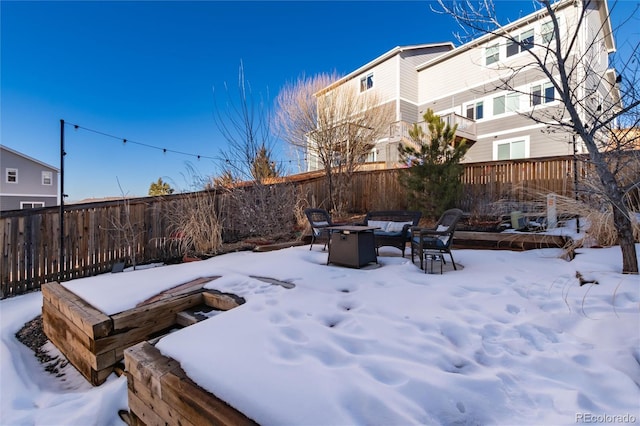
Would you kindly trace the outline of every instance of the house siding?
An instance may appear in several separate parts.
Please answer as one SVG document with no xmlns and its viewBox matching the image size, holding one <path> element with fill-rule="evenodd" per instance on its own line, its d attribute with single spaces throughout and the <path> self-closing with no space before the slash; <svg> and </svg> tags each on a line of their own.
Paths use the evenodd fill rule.
<svg viewBox="0 0 640 426">
<path fill-rule="evenodd" d="M 419 109 L 416 104 L 404 101 L 400 101 L 400 115 L 399 119 L 410 123 L 422 121 L 421 113 L 419 115 Z"/>
<path fill-rule="evenodd" d="M 475 142 L 467 154 L 464 162 L 480 162 L 496 160 L 496 143 L 526 139 L 525 155 L 531 158 L 573 154 L 572 131 L 551 133 L 538 121 L 553 114 L 553 120 L 566 119 L 566 110 L 562 108 L 556 92 L 554 101 L 543 100 L 533 107 L 531 102 L 534 85 L 543 89 L 549 80 L 528 52 L 522 51 L 507 57 L 507 39 L 494 34 L 481 37 L 470 43 L 452 50 L 450 45 L 415 46 L 406 48 L 396 48 L 362 68 L 378 74 L 376 85 L 385 99 L 395 102 L 396 120 L 408 123 L 421 121 L 425 110 L 430 109 L 440 115 L 455 113 L 465 117 L 468 104 L 483 101 L 484 117 L 475 120 L 473 133 L 465 132 L 464 136 L 475 135 Z M 611 106 L 605 102 L 616 74 L 610 71 L 605 82 L 601 76 L 608 68 L 608 54 L 616 49 L 613 36 L 601 32 L 610 29 L 605 1 L 596 1 L 587 5 L 586 26 L 582 28 L 567 63 L 586 63 L 600 76 L 584 79 L 584 74 L 576 76 L 580 99 L 591 99 L 587 106 L 596 109 L 600 103 Z M 543 25 L 551 20 L 543 8 L 504 28 L 512 36 L 520 36 L 532 30 L 534 39 L 533 52 L 544 53 L 542 34 Z M 557 3 L 556 13 L 561 37 L 574 33 L 584 3 L 565 0 Z M 486 48 L 498 44 L 499 59 L 495 64 L 486 65 Z M 506 99 L 513 101 L 513 93 L 520 93 L 515 111 L 508 111 Z M 577 153 L 586 153 L 585 147 L 578 140 Z M 602 39 L 597 43 L 591 43 L 596 35 Z M 504 103 L 497 103 L 496 97 L 504 97 Z M 550 65 L 554 63 L 552 55 L 547 57 Z M 585 50 L 592 46 L 585 61 Z M 390 140 L 389 144 L 397 144 L 399 140 Z M 504 81 L 508 81 L 510 87 L 505 86 Z M 502 110 L 494 111 L 494 105 Z"/>
<path fill-rule="evenodd" d="M 555 134 L 551 137 L 544 132 L 544 126 L 539 125 L 529 116 L 540 116 L 550 112 L 563 113 L 557 106 L 558 102 L 539 106 L 532 110 L 530 94 L 532 87 L 549 81 L 539 68 L 531 66 L 531 56 L 525 52 L 518 53 L 510 57 L 506 57 L 506 41 L 499 38 L 490 38 L 443 61 L 437 61 L 432 65 L 426 64 L 419 68 L 418 77 L 420 90 L 419 103 L 420 114 L 429 107 L 441 115 L 451 112 L 466 115 L 466 105 L 483 101 L 484 117 L 476 122 L 477 140 L 465 157 L 464 162 L 479 162 L 496 160 L 494 153 L 494 144 L 498 141 L 515 139 L 526 136 L 529 143 L 528 157 L 543 157 L 568 154 L 570 134 Z M 515 92 L 520 93 L 518 111 L 496 114 L 493 110 L 494 98 Z M 541 24 L 547 20 L 543 17 L 535 21 L 511 30 L 510 34 L 518 35 L 533 29 L 535 43 L 541 43 Z M 499 44 L 499 61 L 491 65 L 485 65 L 486 46 Z M 569 12 L 565 10 L 558 13 L 561 28 L 568 28 L 571 24 L 571 19 L 566 19 Z M 503 83 L 504 78 L 509 78 L 513 90 L 507 90 Z M 520 70 L 516 76 L 512 78 L 513 68 Z M 438 86 L 429 83 L 438 80 Z M 451 72 L 455 68 L 457 72 Z"/>
<path fill-rule="evenodd" d="M 0 146 L 0 210 L 7 210 L 20 209 L 20 202 L 44 202 L 46 206 L 53 206 L 57 205 L 58 192 L 58 170 L 55 168 Z M 6 177 L 7 169 L 18 169 L 18 183 L 8 183 Z M 44 185 L 42 181 L 42 171 L 51 172 L 51 185 Z"/>
<path fill-rule="evenodd" d="M 449 51 L 451 48 L 444 46 L 438 46 L 421 49 L 417 51 L 407 51 L 400 53 L 399 57 L 400 63 L 400 99 L 417 104 L 419 101 L 419 88 L 418 75 L 416 71 L 416 67 L 423 63 L 427 62 Z M 405 120 L 409 119 L 409 117 L 401 117 L 400 119 Z M 416 119 L 411 116 L 411 120 Z"/>
<path fill-rule="evenodd" d="M 349 80 L 346 84 L 350 85 L 358 93 L 365 93 L 369 91 L 360 92 L 360 79 L 370 74 L 373 74 L 373 86 L 372 90 L 380 97 L 380 100 L 384 102 L 393 101 L 397 98 L 397 92 L 396 88 L 397 84 L 397 74 L 396 70 L 397 66 L 397 57 L 394 57 L 365 71 Z"/>
</svg>

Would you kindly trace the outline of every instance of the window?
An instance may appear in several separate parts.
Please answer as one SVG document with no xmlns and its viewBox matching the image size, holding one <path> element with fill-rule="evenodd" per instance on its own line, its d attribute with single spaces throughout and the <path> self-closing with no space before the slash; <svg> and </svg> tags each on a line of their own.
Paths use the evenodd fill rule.
<svg viewBox="0 0 640 426">
<path fill-rule="evenodd" d="M 533 30 L 529 30 L 517 36 L 513 37 L 513 40 L 509 40 L 507 43 L 507 58 L 516 54 L 532 48 L 534 44 L 534 35 Z"/>
<path fill-rule="evenodd" d="M 474 103 L 467 105 L 466 110 L 466 117 L 472 119 L 478 120 L 483 118 L 483 103 L 481 100 L 480 102 Z"/>
<path fill-rule="evenodd" d="M 509 94 L 496 97 L 493 100 L 493 114 L 496 115 L 502 114 L 506 112 L 516 112 L 519 108 L 519 93 L 509 93 Z"/>
<path fill-rule="evenodd" d="M 23 209 L 28 209 L 44 207 L 46 203 L 42 202 L 20 202 L 20 208 Z"/>
<path fill-rule="evenodd" d="M 51 171 L 42 171 L 42 185 L 44 185 L 51 186 L 53 181 L 53 175 Z"/>
<path fill-rule="evenodd" d="M 364 162 L 376 162 L 377 160 L 377 156 L 378 150 L 374 148 L 367 154 L 365 159 Z"/>
<path fill-rule="evenodd" d="M 372 88 L 373 86 L 373 73 L 371 73 L 361 78 L 360 83 L 360 92 L 363 92 Z"/>
<path fill-rule="evenodd" d="M 486 48 L 486 65 L 489 65 L 498 62 L 499 58 L 499 44 L 495 44 Z"/>
<path fill-rule="evenodd" d="M 542 24 L 541 29 L 541 38 L 543 43 L 547 44 L 551 42 L 555 38 L 554 31 L 553 23 L 554 22 L 550 21 Z"/>
<path fill-rule="evenodd" d="M 503 141 L 499 141 L 494 143 L 494 156 L 495 160 L 509 160 L 513 159 L 526 158 L 528 155 L 527 151 L 528 149 L 528 141 L 525 139 L 513 139 L 515 140 Z"/>
<path fill-rule="evenodd" d="M 18 169 L 12 168 L 7 168 L 6 171 L 6 182 L 9 183 L 18 183 Z"/>
<path fill-rule="evenodd" d="M 555 99 L 555 88 L 552 83 L 549 82 L 544 84 L 532 86 L 531 91 L 531 106 L 541 105 L 540 104 L 553 102 Z"/>
<path fill-rule="evenodd" d="M 520 43 L 521 51 L 529 50 L 533 48 L 534 44 L 534 34 L 533 29 L 523 33 L 520 37 Z"/>
<path fill-rule="evenodd" d="M 517 44 L 517 40 L 509 40 L 508 39 L 507 44 L 506 56 L 509 57 L 519 53 L 519 45 Z"/>
</svg>

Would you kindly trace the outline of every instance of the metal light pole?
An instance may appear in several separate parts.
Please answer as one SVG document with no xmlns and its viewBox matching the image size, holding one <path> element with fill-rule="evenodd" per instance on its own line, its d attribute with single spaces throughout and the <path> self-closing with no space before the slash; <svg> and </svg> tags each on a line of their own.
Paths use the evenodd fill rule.
<svg viewBox="0 0 640 426">
<path fill-rule="evenodd" d="M 576 137 L 575 132 L 572 137 L 573 147 L 573 163 L 574 185 L 574 193 L 575 199 L 577 202 L 579 198 L 578 193 L 578 181 L 577 158 L 577 152 Z M 580 233 L 580 227 L 579 222 L 580 218 L 578 214 L 576 221 L 576 232 Z"/>
<path fill-rule="evenodd" d="M 65 259 L 64 250 L 64 205 L 64 156 L 66 155 L 64 147 L 64 127 L 65 123 L 62 118 L 60 121 L 60 200 L 59 223 L 60 232 L 59 239 L 59 247 L 60 251 L 59 258 L 59 280 L 62 281 L 64 269 L 64 257 Z"/>
</svg>

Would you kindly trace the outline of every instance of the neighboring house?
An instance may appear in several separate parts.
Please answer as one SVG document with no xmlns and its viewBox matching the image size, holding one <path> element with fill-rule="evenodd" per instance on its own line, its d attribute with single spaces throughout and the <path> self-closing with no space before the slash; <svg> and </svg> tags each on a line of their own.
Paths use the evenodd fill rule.
<svg viewBox="0 0 640 426">
<path fill-rule="evenodd" d="M 52 166 L 4 146 L 0 145 L 0 169 L 2 174 L 0 182 L 0 211 L 54 206 L 58 204 L 58 169 Z"/>
<path fill-rule="evenodd" d="M 388 167 L 398 167 L 397 147 L 399 143 L 409 143 L 408 130 L 413 124 L 422 122 L 424 112 L 429 108 L 449 123 L 458 124 L 457 137 L 466 139 L 471 146 L 463 161 L 467 163 L 524 158 L 537 158 L 573 154 L 573 133 L 566 133 L 549 135 L 543 124 L 536 123 L 526 114 L 554 109 L 562 114 L 561 104 L 556 97 L 555 89 L 536 67 L 529 66 L 531 58 L 522 45 L 508 42 L 505 38 L 492 34 L 488 34 L 456 48 L 450 43 L 402 47 L 397 47 L 339 80 L 320 94 L 342 85 L 353 85 L 363 92 L 376 89 L 384 101 L 395 104 L 395 117 L 390 126 L 389 137 L 378 140 L 374 151 L 367 161 L 384 161 Z M 589 65 L 593 75 L 601 75 L 605 83 L 585 79 L 580 82 L 585 98 L 591 96 L 599 106 L 608 94 L 617 94 L 615 70 L 608 69 L 608 54 L 615 51 L 607 3 L 602 0 L 587 2 L 576 0 L 562 0 L 556 4 L 561 38 L 571 32 L 583 7 L 587 7 L 586 24 L 578 36 L 574 51 L 579 54 L 589 51 L 592 58 Z M 536 45 L 553 42 L 552 27 L 547 13 L 543 9 L 502 28 L 505 33 L 518 38 L 532 49 L 542 49 Z M 513 90 L 499 89 L 504 78 L 513 74 L 513 67 L 524 66 L 514 80 Z M 308 170 L 316 170 L 320 168 L 316 162 L 308 161 Z M 579 140 L 575 152 L 587 152 Z M 620 99 L 612 99 L 608 105 L 615 104 Z M 592 94 L 587 91 L 596 86 Z M 593 44 L 594 36 L 599 42 Z"/>
</svg>

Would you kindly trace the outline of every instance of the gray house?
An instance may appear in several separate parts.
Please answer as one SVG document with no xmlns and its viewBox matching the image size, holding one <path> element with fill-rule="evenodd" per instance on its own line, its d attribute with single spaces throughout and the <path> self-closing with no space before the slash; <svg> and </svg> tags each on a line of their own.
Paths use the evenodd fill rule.
<svg viewBox="0 0 640 426">
<path fill-rule="evenodd" d="M 330 96 L 341 87 L 350 87 L 362 96 L 372 91 L 378 95 L 381 105 L 392 104 L 396 113 L 389 124 L 389 136 L 375 141 L 372 154 L 367 157 L 366 162 L 384 162 L 387 168 L 399 167 L 398 144 L 412 144 L 407 130 L 416 123 L 426 129 L 422 114 L 430 108 L 446 122 L 457 125 L 456 137 L 466 139 L 470 147 L 462 162 L 469 163 L 530 158 L 541 158 L 574 154 L 573 132 L 566 131 L 550 134 L 546 129 L 545 120 L 535 121 L 531 117 L 544 117 L 547 121 L 569 119 L 550 79 L 530 57 L 529 51 L 545 58 L 553 47 L 557 36 L 566 43 L 570 52 L 565 54 L 575 69 L 571 83 L 580 102 L 581 116 L 595 116 L 597 111 L 619 108 L 620 102 L 615 69 L 609 67 L 609 54 L 615 52 L 615 43 L 606 0 L 586 1 L 563 0 L 553 3 L 558 22 L 558 36 L 546 9 L 539 10 L 489 34 L 457 47 L 450 43 L 442 43 L 397 47 L 350 73 L 320 92 L 319 96 Z M 315 151 L 315 142 L 309 139 L 307 150 L 307 169 L 311 171 L 323 168 Z M 577 153 L 586 153 L 586 147 L 578 140 L 575 148 Z M 510 88 L 502 82 L 510 78 Z M 521 40 L 522 45 L 512 41 Z M 566 42 L 574 35 L 571 43 Z"/>
<path fill-rule="evenodd" d="M 58 202 L 58 177 L 59 169 L 4 146 L 0 145 L 0 170 L 2 174 L 0 178 L 0 211 L 55 206 Z"/>
</svg>

